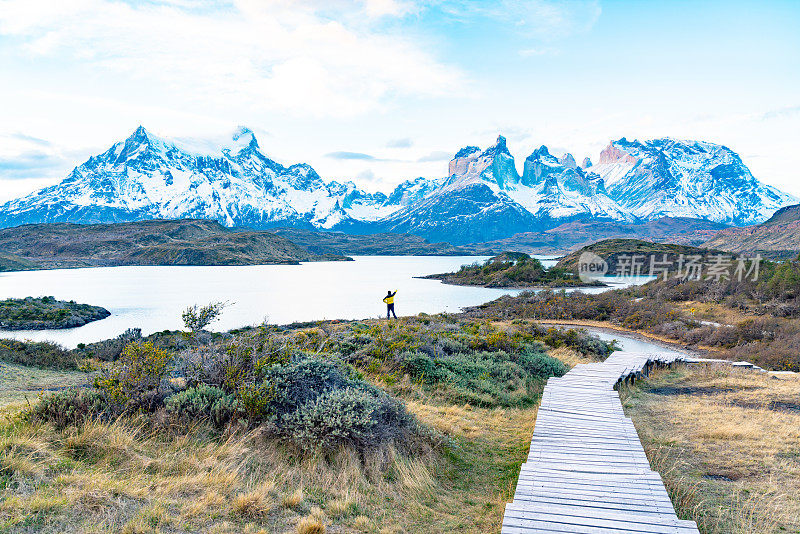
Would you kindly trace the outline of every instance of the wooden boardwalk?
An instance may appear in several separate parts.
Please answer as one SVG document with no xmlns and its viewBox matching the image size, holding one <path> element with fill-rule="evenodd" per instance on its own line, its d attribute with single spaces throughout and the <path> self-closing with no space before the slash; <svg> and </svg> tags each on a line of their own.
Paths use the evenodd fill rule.
<svg viewBox="0 0 800 534">
<path fill-rule="evenodd" d="M 669 353 L 662 355 L 625 352 L 615 352 L 605 362 L 578 365 L 561 378 L 551 378 L 546 385 L 538 413 L 528 459 L 522 466 L 513 501 L 505 506 L 502 534 L 538 534 L 569 533 L 578 534 L 619 533 L 688 534 L 699 532 L 694 522 L 678 519 L 659 474 L 652 471 L 631 420 L 625 416 L 615 387 L 618 382 L 644 376 L 655 365 L 671 363 L 681 356 Z"/>
</svg>

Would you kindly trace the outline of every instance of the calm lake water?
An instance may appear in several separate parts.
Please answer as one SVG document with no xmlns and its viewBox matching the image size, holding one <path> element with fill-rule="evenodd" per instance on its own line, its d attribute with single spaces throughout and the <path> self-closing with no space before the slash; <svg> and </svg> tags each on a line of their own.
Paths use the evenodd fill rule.
<svg viewBox="0 0 800 534">
<path fill-rule="evenodd" d="M 228 266 L 146 266 L 30 271 L 0 274 L 0 298 L 51 295 L 57 298 L 102 306 L 113 313 L 110 317 L 71 330 L 2 332 L 3 337 L 56 341 L 68 347 L 114 337 L 131 327 L 140 327 L 145 335 L 156 331 L 182 328 L 181 313 L 188 306 L 226 300 L 231 303 L 211 329 L 221 331 L 268 321 L 275 324 L 322 319 L 359 319 L 379 316 L 386 312 L 382 299 L 388 289 L 397 290 L 396 309 L 400 316 L 420 313 L 457 312 L 463 307 L 482 303 L 517 291 L 445 285 L 435 280 L 420 280 L 414 276 L 453 271 L 463 265 L 487 259 L 483 257 L 389 257 L 366 256 L 356 257 L 354 262 L 314 262 L 294 265 Z"/>
<path fill-rule="evenodd" d="M 55 341 L 71 348 L 78 344 L 112 338 L 132 327 L 141 328 L 145 335 L 161 330 L 182 328 L 180 313 L 189 306 L 217 301 L 231 302 L 219 320 L 210 329 L 221 331 L 268 321 L 273 324 L 325 319 L 361 319 L 381 316 L 386 311 L 382 299 L 388 289 L 398 290 L 396 305 L 398 315 L 413 315 L 419 313 L 459 312 L 463 307 L 484 303 L 506 294 L 517 294 L 520 290 L 445 285 L 436 280 L 424 280 L 413 277 L 456 270 L 462 265 L 482 261 L 488 257 L 465 256 L 453 257 L 429 256 L 361 256 L 350 262 L 314 262 L 297 265 L 227 266 L 212 267 L 174 266 L 165 267 L 147 266 L 33 271 L 0 273 L 0 298 L 52 295 L 58 299 L 103 306 L 113 314 L 109 317 L 78 328 L 64 330 L 1 332 L 0 337 Z M 555 264 L 555 260 L 542 257 L 545 267 Z M 591 288 L 592 293 L 606 288 Z"/>
</svg>

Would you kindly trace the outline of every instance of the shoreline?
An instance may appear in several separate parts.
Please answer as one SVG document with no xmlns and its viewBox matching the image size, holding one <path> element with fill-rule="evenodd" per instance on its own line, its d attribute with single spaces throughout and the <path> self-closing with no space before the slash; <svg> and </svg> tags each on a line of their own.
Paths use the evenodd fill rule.
<svg viewBox="0 0 800 534">
<path fill-rule="evenodd" d="M 446 281 L 436 275 L 424 275 L 422 276 L 415 276 L 411 278 L 422 279 L 437 280 L 442 284 L 461 287 L 476 287 L 490 289 L 528 290 L 542 290 L 551 289 L 555 291 L 561 290 L 604 287 L 609 288 L 613 288 L 614 286 L 606 283 L 594 284 L 573 285 L 569 286 L 494 286 L 483 284 L 463 284 Z"/>
<path fill-rule="evenodd" d="M 560 326 L 580 326 L 594 328 L 609 333 L 621 333 L 636 340 L 649 342 L 654 344 L 659 345 L 672 349 L 679 349 L 694 356 L 706 357 L 710 355 L 718 355 L 717 351 L 707 348 L 692 348 L 673 340 L 645 332 L 634 330 L 607 322 L 602 321 L 580 320 L 558 320 L 547 319 L 543 320 L 533 320 L 543 325 Z"/>
</svg>

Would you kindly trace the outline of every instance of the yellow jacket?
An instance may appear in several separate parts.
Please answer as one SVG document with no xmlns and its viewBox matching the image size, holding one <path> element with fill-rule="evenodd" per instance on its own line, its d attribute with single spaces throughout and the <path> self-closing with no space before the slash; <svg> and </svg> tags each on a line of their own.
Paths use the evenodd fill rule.
<svg viewBox="0 0 800 534">
<path fill-rule="evenodd" d="M 396 295 L 397 291 L 396 291 L 390 295 L 387 295 L 387 296 L 383 298 L 383 302 L 384 302 L 387 304 L 393 304 L 394 302 L 394 296 Z"/>
</svg>

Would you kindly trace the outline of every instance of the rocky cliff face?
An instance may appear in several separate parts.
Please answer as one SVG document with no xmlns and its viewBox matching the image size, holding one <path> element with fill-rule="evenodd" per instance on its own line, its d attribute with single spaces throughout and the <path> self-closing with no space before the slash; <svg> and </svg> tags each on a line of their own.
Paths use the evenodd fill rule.
<svg viewBox="0 0 800 534">
<path fill-rule="evenodd" d="M 139 126 L 129 138 L 115 144 L 104 153 L 93 157 L 74 169 L 61 183 L 0 206 L 0 227 L 39 222 L 69 222 L 86 223 L 121 222 L 160 218 L 194 218 L 215 220 L 227 226 L 247 226 L 257 228 L 284 226 L 330 228 L 351 220 L 370 221 L 379 219 L 398 209 L 406 202 L 419 196 L 414 190 L 424 189 L 424 184 L 409 181 L 394 192 L 395 206 L 383 193 L 371 194 L 358 189 L 353 183 L 326 182 L 307 164 L 297 164 L 286 167 L 268 158 L 262 151 L 253 133 L 245 128 L 237 130 L 227 143 L 215 147 L 197 146 L 161 138 Z"/>
<path fill-rule="evenodd" d="M 522 177 L 517 172 L 514 158 L 508 150 L 505 138 L 499 136 L 495 144 L 482 151 L 473 147 L 467 147 L 457 152 L 449 166 L 452 173 L 442 186 L 433 190 L 421 201 L 396 212 L 377 224 L 386 231 L 419 233 L 429 239 L 450 241 L 457 244 L 502 238 L 518 232 L 551 227 L 557 222 L 586 216 L 625 221 L 631 219 L 605 193 L 602 179 L 595 175 L 588 175 L 576 165 L 573 157 L 555 158 L 544 145 L 536 150 L 525 160 Z"/>
<path fill-rule="evenodd" d="M 666 216 L 700 218 L 733 225 L 750 224 L 763 221 L 779 208 L 792 202 L 794 198 L 760 182 L 754 177 L 738 155 L 727 147 L 706 142 L 677 140 L 666 138 L 641 142 L 621 139 L 612 143 L 601 152 L 599 163 L 591 167 L 590 171 L 602 177 L 609 196 L 625 210 L 640 219 L 651 220 Z"/>
<path fill-rule="evenodd" d="M 737 225 L 763 221 L 779 208 L 797 200 L 757 181 L 736 153 L 723 146 L 703 142 L 659 139 L 641 142 L 619 139 L 602 151 L 596 165 L 586 158 L 580 167 L 569 152 L 558 158 L 544 145 L 533 151 L 523 162 L 521 175 L 502 135 L 485 150 L 470 145 L 458 151 L 448 165 L 449 176 L 434 180 L 421 177 L 401 183 L 389 194 L 364 192 L 351 182 L 325 181 L 307 164 L 281 165 L 265 155 L 251 130 L 240 128 L 227 142 L 217 146 L 197 145 L 161 138 L 139 126 L 131 136 L 75 168 L 61 183 L 0 206 L 0 227 L 39 222 L 118 222 L 162 218 L 194 218 L 215 220 L 226 226 L 285 227 L 339 230 L 352 233 L 409 232 L 429 239 L 459 244 L 505 238 L 519 232 L 542 231 L 579 218 L 632 223 L 668 217 L 687 217 Z"/>
</svg>

